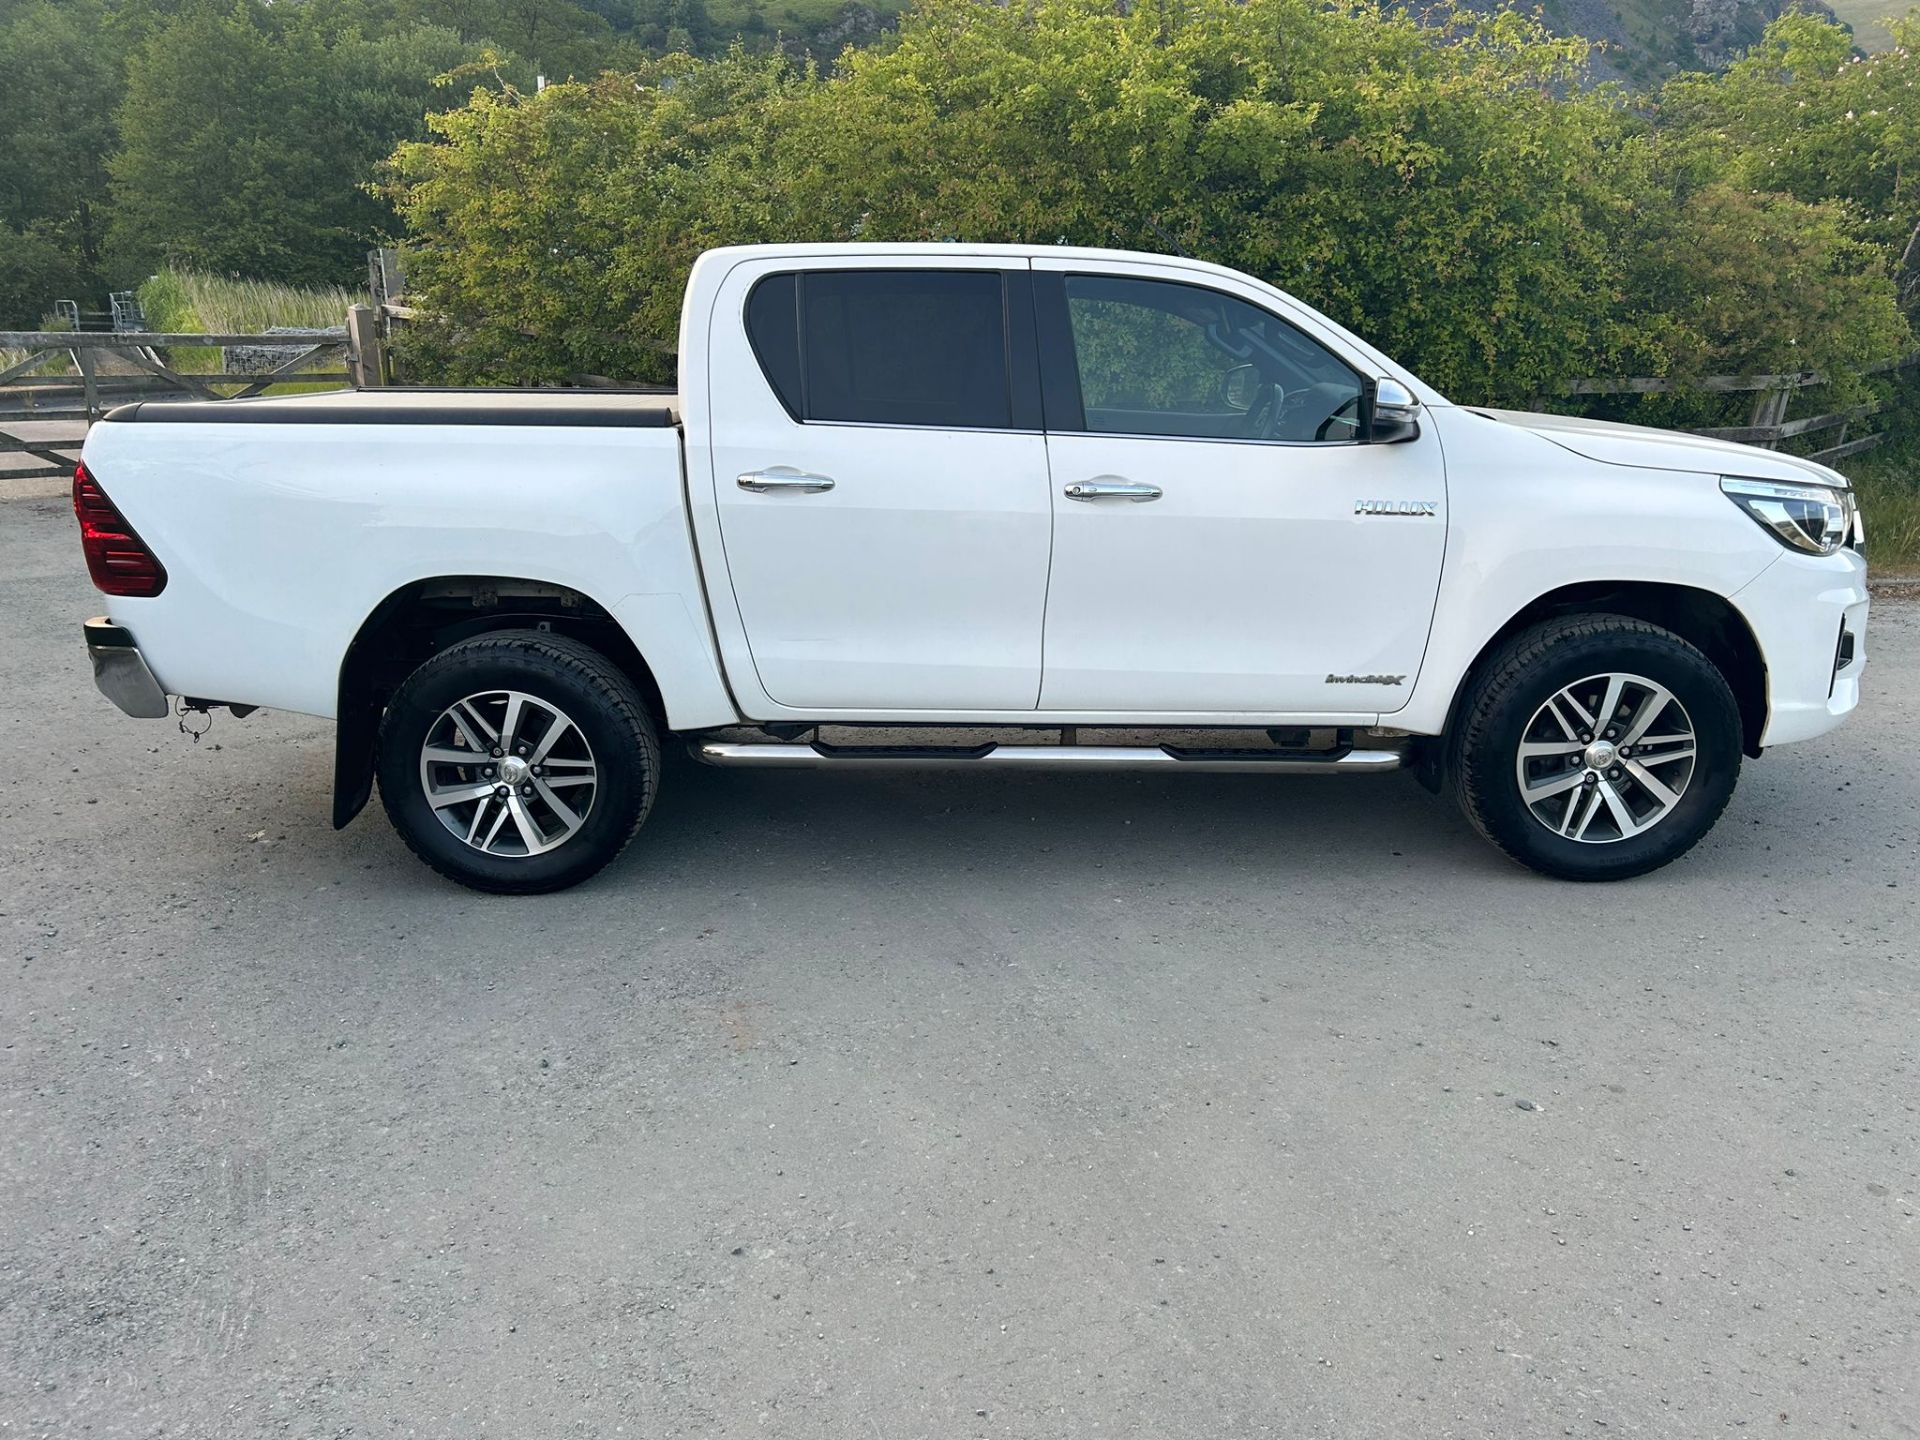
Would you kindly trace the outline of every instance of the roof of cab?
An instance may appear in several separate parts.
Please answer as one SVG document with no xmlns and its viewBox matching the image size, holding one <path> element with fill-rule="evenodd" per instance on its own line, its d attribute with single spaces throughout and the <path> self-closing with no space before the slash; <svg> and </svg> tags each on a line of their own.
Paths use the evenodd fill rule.
<svg viewBox="0 0 1920 1440">
<path fill-rule="evenodd" d="M 748 259 L 809 259 L 903 256 L 917 258 L 958 257 L 1028 261 L 1040 259 L 1098 262 L 1141 262 L 1168 265 L 1242 279 L 1251 278 L 1226 266 L 1186 256 L 1144 251 L 1062 245 L 948 242 L 918 242 L 859 241 L 853 242 L 793 242 L 716 247 L 703 252 L 698 263 L 737 261 Z"/>
</svg>

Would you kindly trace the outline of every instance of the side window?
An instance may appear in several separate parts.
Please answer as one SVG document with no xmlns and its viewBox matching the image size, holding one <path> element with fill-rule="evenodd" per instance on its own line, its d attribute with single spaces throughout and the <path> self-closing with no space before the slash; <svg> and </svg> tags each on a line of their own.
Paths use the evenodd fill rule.
<svg viewBox="0 0 1920 1440">
<path fill-rule="evenodd" d="M 793 419 L 802 419 L 804 414 L 798 334 L 798 277 L 793 272 L 767 276 L 757 282 L 747 298 L 746 325 L 750 344 L 772 388 Z"/>
<path fill-rule="evenodd" d="M 1270 313 L 1222 292 L 1175 282 L 1077 274 L 1064 279 L 1066 305 L 1087 431 L 1188 438 L 1345 442 L 1355 439 L 1362 392 L 1360 376 L 1317 342 Z"/>
<path fill-rule="evenodd" d="M 767 276 L 749 294 L 746 317 L 749 337 L 772 388 L 795 419 L 960 428 L 1012 428 L 1004 282 L 998 271 L 829 270 Z"/>
</svg>

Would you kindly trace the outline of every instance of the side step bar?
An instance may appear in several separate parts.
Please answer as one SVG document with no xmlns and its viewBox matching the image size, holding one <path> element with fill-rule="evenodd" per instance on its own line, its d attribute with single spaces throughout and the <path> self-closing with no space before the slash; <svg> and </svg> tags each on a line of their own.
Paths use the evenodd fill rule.
<svg viewBox="0 0 1920 1440">
<path fill-rule="evenodd" d="M 1399 750 L 1329 750 L 1323 758 L 1296 753 L 1177 751 L 1165 746 L 1019 745 L 991 744 L 977 747 L 873 748 L 775 742 L 754 743 L 702 742 L 691 747 L 695 759 L 717 766 L 802 769 L 825 768 L 899 769 L 925 767 L 1115 771 L 1159 770 L 1207 773 L 1338 774 L 1384 773 L 1402 767 L 1405 757 Z"/>
</svg>

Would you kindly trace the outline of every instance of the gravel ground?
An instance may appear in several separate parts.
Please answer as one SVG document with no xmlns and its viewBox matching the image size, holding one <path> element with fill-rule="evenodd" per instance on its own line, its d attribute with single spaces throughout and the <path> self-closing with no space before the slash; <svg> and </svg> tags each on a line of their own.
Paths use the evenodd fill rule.
<svg viewBox="0 0 1920 1440">
<path fill-rule="evenodd" d="M 412 860 L 375 812 L 338 835 L 327 827 L 330 727 L 291 716 L 222 717 L 198 746 L 164 722 L 128 722 L 93 692 L 77 627 L 96 610 L 61 501 L 0 504 L 0 967 L 0 1436 L 1005 1437 L 1920 1435 L 1919 989 L 1920 605 L 1883 604 L 1874 619 L 1866 706 L 1842 732 L 1752 764 L 1722 825 L 1692 857 L 1651 878 L 1605 889 L 1552 883 L 1513 868 L 1409 780 L 761 775 L 675 766 L 647 834 L 600 880 L 564 896 L 497 900 L 450 888 Z"/>
</svg>

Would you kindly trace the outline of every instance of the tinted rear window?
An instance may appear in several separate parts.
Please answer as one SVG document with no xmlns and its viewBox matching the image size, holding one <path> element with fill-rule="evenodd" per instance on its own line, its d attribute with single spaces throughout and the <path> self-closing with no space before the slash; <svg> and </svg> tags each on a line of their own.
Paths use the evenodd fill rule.
<svg viewBox="0 0 1920 1440">
<path fill-rule="evenodd" d="M 963 428 L 1012 428 L 1003 281 L 996 271 L 824 271 L 766 277 L 749 297 L 747 320 L 750 338 L 771 386 L 796 419 Z"/>
</svg>

